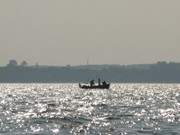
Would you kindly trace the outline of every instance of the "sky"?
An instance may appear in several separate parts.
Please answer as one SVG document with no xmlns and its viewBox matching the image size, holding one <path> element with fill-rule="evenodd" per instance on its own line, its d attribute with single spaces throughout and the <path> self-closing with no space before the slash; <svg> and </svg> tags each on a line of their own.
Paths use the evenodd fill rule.
<svg viewBox="0 0 180 135">
<path fill-rule="evenodd" d="M 180 7 L 179 9 L 180 1 L 178 0 L 0 0 L 0 65 L 6 65 L 10 59 L 15 59 L 19 62 L 26 60 L 30 64 L 38 63 L 44 65 L 79 65 L 86 64 L 88 59 L 89 64 L 127 64 L 154 63 L 158 61 L 169 61 L 180 62 Z"/>
</svg>

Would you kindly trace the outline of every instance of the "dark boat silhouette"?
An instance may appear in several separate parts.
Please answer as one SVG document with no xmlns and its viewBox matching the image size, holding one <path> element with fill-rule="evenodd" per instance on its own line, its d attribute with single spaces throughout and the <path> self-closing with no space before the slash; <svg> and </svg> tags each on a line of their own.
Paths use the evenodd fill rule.
<svg viewBox="0 0 180 135">
<path fill-rule="evenodd" d="M 95 84 L 94 80 L 91 80 L 89 83 L 91 84 L 87 85 L 89 84 L 85 85 L 81 85 L 79 82 L 79 87 L 83 89 L 109 89 L 110 87 L 110 83 L 108 83 L 105 81 L 102 82 L 102 84 L 100 78 L 98 78 L 98 84 Z"/>
<path fill-rule="evenodd" d="M 79 87 L 83 89 L 109 89 L 110 87 L 110 83 L 103 85 L 105 84 L 101 85 L 92 85 L 94 86 L 86 85 L 81 85 L 79 82 Z"/>
</svg>

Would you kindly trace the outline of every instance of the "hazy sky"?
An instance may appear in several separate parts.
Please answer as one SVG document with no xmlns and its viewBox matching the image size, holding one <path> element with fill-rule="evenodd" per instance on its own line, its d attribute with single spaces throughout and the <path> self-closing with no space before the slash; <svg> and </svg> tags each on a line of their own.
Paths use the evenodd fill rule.
<svg viewBox="0 0 180 135">
<path fill-rule="evenodd" d="M 38 62 L 41 64 L 52 65 L 63 65 L 70 64 L 74 65 L 81 64 L 85 64 L 88 58 L 90 64 L 122 64 L 145 63 L 153 63 L 157 61 L 163 60 L 180 62 L 180 0 L 0 0 L 0 65 L 5 65 L 9 59 L 16 59 L 19 61 L 26 60 L 31 64 Z"/>
</svg>

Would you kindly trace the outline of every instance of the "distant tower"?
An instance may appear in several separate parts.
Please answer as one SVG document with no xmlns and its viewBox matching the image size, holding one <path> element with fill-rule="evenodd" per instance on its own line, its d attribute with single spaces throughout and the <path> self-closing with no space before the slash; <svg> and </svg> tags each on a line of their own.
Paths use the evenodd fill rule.
<svg viewBox="0 0 180 135">
<path fill-rule="evenodd" d="M 26 61 L 22 61 L 20 65 L 20 66 L 24 67 L 28 66 L 28 63 Z"/>
<path fill-rule="evenodd" d="M 89 65 L 89 59 L 87 59 L 87 63 L 85 64 Z"/>
</svg>

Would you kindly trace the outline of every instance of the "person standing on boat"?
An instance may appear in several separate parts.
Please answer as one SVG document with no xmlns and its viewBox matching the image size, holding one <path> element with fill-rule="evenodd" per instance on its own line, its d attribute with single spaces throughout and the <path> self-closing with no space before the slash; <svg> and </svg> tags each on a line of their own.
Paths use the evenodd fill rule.
<svg viewBox="0 0 180 135">
<path fill-rule="evenodd" d="M 107 85 L 106 81 L 103 81 L 103 86 L 106 86 Z"/>
<path fill-rule="evenodd" d="M 90 83 L 91 88 L 95 83 L 94 84 L 94 80 L 91 80 Z"/>
</svg>

